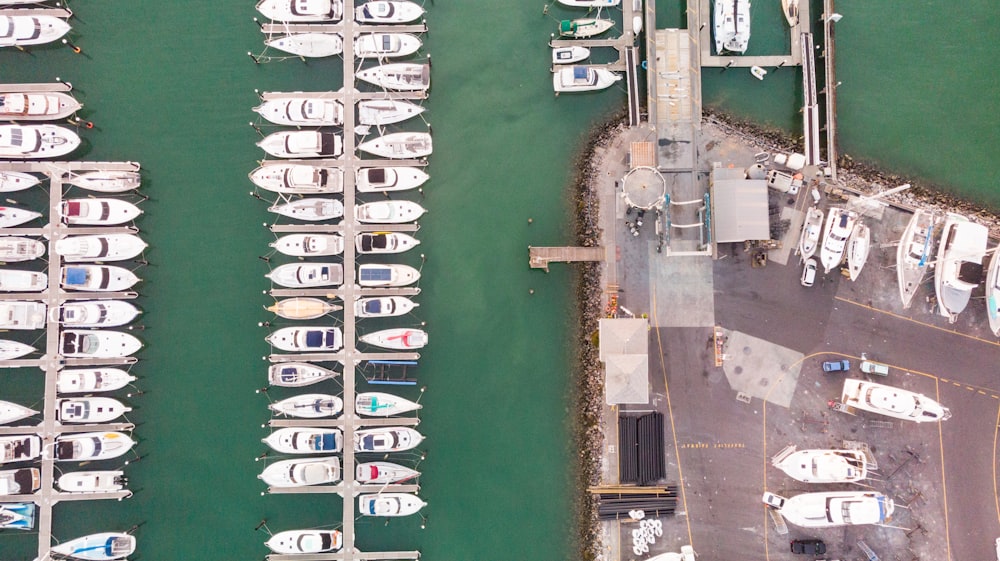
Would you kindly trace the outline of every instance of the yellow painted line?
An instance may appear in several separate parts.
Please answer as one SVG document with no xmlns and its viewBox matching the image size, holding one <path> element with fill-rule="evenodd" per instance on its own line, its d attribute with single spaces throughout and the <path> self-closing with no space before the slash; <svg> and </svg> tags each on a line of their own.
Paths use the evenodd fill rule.
<svg viewBox="0 0 1000 561">
<path fill-rule="evenodd" d="M 989 340 L 966 334 L 953 330 L 944 328 L 931 324 L 919 321 L 912 318 L 870 306 L 865 304 L 841 297 L 837 296 L 835 300 L 860 307 L 885 315 L 939 331 L 994 346 L 1000 347 L 1000 341 Z"/>
<path fill-rule="evenodd" d="M 1000 498 L 997 479 L 997 464 L 996 460 L 997 454 L 997 444 L 998 436 L 1000 436 L 1000 407 L 998 407 L 997 420 L 995 424 L 995 428 L 993 448 L 992 465 L 994 489 L 994 495 L 998 522 L 1000 522 Z"/>
<path fill-rule="evenodd" d="M 942 477 L 943 506 L 946 543 L 946 549 L 948 553 L 948 560 L 951 561 L 950 531 L 947 504 L 948 506 L 947 492 L 945 480 L 945 463 L 943 441 L 943 436 L 942 423 L 938 421 L 939 442 L 940 458 Z M 935 398 L 940 403 L 939 385 L 935 382 Z"/>
</svg>

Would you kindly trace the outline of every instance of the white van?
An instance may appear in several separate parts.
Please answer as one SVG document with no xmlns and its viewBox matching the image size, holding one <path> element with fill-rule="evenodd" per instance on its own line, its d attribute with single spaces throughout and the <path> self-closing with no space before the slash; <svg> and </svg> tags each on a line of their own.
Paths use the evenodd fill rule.
<svg viewBox="0 0 1000 561">
<path fill-rule="evenodd" d="M 887 376 L 889 373 L 889 367 L 884 364 L 871 361 L 866 359 L 861 361 L 860 365 L 860 369 L 863 373 L 883 376 Z"/>
</svg>

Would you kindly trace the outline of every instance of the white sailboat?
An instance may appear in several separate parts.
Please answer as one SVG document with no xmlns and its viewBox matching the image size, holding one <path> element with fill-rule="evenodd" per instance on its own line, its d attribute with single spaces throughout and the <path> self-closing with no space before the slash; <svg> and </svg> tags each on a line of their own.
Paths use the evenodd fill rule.
<svg viewBox="0 0 1000 561">
<path fill-rule="evenodd" d="M 381 126 L 402 122 L 418 115 L 425 111 L 425 107 L 404 100 L 384 99 L 364 100 L 358 103 L 358 121 L 360 125 Z"/>
<path fill-rule="evenodd" d="M 321 58 L 339 55 L 343 52 L 343 41 L 341 35 L 334 33 L 295 33 L 276 36 L 265 41 L 265 45 L 293 55 L 309 58 Z"/>
<path fill-rule="evenodd" d="M 388 90 L 403 91 L 427 91 L 430 87 L 430 66 L 426 64 L 410 63 L 390 63 L 360 70 L 355 74 L 358 79 L 381 87 Z"/>
<path fill-rule="evenodd" d="M 28 173 L 7 171 L 0 171 L 0 192 L 15 192 L 24 190 L 34 186 L 40 183 L 39 178 Z"/>
<path fill-rule="evenodd" d="M 355 409 L 358 414 L 366 416 L 377 417 L 388 417 L 410 412 L 422 408 L 420 404 L 395 395 L 381 392 L 363 392 L 356 395 Z"/>
<path fill-rule="evenodd" d="M 856 224 L 849 239 L 847 249 L 847 258 L 849 277 L 851 281 L 855 281 L 866 263 L 869 254 L 871 243 L 871 239 L 870 228 L 859 220 Z"/>
<path fill-rule="evenodd" d="M 0 228 L 10 228 L 22 225 L 42 216 L 41 213 L 25 209 L 13 207 L 0 207 Z"/>
<path fill-rule="evenodd" d="M 18 421 L 32 416 L 38 413 L 38 411 L 25 407 L 13 402 L 0 400 L 0 425 L 4 425 Z"/>
<path fill-rule="evenodd" d="M 69 173 L 62 179 L 66 183 L 87 190 L 106 193 L 119 193 L 137 189 L 141 186 L 141 174 L 136 171 L 99 170 L 81 173 Z"/>
<path fill-rule="evenodd" d="M 277 301 L 272 305 L 265 309 L 283 318 L 297 320 L 303 320 L 316 319 L 335 311 L 342 309 L 340 305 L 333 304 L 323 299 L 308 297 L 293 297 Z"/>
<path fill-rule="evenodd" d="M 397 133 L 390 133 L 364 142 L 358 145 L 358 150 L 384 158 L 395 159 L 413 159 L 429 156 L 433 150 L 431 134 L 422 132 L 401 132 Z"/>
<path fill-rule="evenodd" d="M 822 232 L 824 215 L 823 211 L 815 207 L 813 207 L 808 210 L 800 237 L 799 246 L 800 257 L 803 261 L 807 260 L 815 254 Z"/>
<path fill-rule="evenodd" d="M 269 404 L 269 408 L 275 413 L 298 418 L 312 418 L 333 417 L 339 415 L 343 409 L 343 402 L 341 398 L 328 394 L 302 394 Z"/>
<path fill-rule="evenodd" d="M 428 334 L 424 331 L 419 329 L 401 328 L 391 328 L 363 335 L 359 337 L 359 341 L 381 348 L 399 350 L 413 350 L 423 348 L 428 342 Z"/>
<path fill-rule="evenodd" d="M 314 364 L 302 362 L 288 362 L 270 365 L 268 373 L 269 384 L 281 387 L 301 387 L 317 383 L 338 376 L 337 372 Z"/>
</svg>

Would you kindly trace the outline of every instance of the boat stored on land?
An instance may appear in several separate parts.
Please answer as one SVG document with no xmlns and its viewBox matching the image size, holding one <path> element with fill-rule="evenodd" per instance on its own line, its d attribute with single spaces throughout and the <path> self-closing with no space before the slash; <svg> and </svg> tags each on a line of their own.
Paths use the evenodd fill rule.
<svg viewBox="0 0 1000 561">
<path fill-rule="evenodd" d="M 822 247 L 820 251 L 820 261 L 824 268 L 824 273 L 828 273 L 840 265 L 844 258 L 844 253 L 847 245 L 847 241 L 853 231 L 858 216 L 856 212 L 837 207 L 829 210 L 824 230 L 825 234 Z"/>
<path fill-rule="evenodd" d="M 270 155 L 279 158 L 339 158 L 343 153 L 342 139 L 340 135 L 332 132 L 325 132 L 310 130 L 297 130 L 293 131 L 280 131 L 272 133 L 256 144 Z"/>
<path fill-rule="evenodd" d="M 121 432 L 109 431 L 105 432 L 67 433 L 56 436 L 54 451 L 54 461 L 90 461 L 110 459 L 122 456 L 133 448 L 134 442 L 128 435 Z"/>
<path fill-rule="evenodd" d="M 403 200 L 383 200 L 355 205 L 355 219 L 362 223 L 389 224 L 396 224 L 412 222 L 420 218 L 427 211 L 416 202 Z"/>
<path fill-rule="evenodd" d="M 50 43 L 60 39 L 71 29 L 70 25 L 62 19 L 49 15 L 31 15 L 30 10 L 25 10 L 26 14 L 0 15 L 0 47 L 9 47 L 14 46 L 18 47 Z"/>
<path fill-rule="evenodd" d="M 324 457 L 322 458 L 292 459 L 279 461 L 268 465 L 258 477 L 270 486 L 285 488 L 327 484 L 339 482 L 341 478 L 339 457 Z"/>
<path fill-rule="evenodd" d="M 87 190 L 106 193 L 119 193 L 137 189 L 141 186 L 141 174 L 136 171 L 99 170 L 81 173 L 70 172 L 64 176 L 63 182 Z"/>
<path fill-rule="evenodd" d="M 900 295 L 904 309 L 910 307 L 914 295 L 921 284 L 927 270 L 933 266 L 932 257 L 936 252 L 934 230 L 939 221 L 938 215 L 933 211 L 922 209 L 917 209 L 909 221 L 897 246 L 896 267 Z"/>
<path fill-rule="evenodd" d="M 592 91 L 606 89 L 622 79 L 621 75 L 606 69 L 587 66 L 571 66 L 557 69 L 553 74 L 553 88 L 556 93 L 566 93 Z"/>
<path fill-rule="evenodd" d="M 106 532 L 84 536 L 52 547 L 51 552 L 64 556 L 91 561 L 107 561 L 124 558 L 130 555 L 135 551 L 136 545 L 135 537 L 127 533 L 111 532 Z"/>
<path fill-rule="evenodd" d="M 115 292 L 127 290 L 133 286 L 140 280 L 132 271 L 118 266 L 96 265 L 85 265 L 66 266 L 61 268 L 61 275 L 60 286 L 66 290 L 104 292 Z"/>
<path fill-rule="evenodd" d="M 32 330 L 44 328 L 46 324 L 46 303 L 30 301 L 0 301 L 0 329 L 23 330 Z"/>
<path fill-rule="evenodd" d="M 355 317 L 360 318 L 383 317 L 391 317 L 403 315 L 410 312 L 417 304 L 413 302 L 408 298 L 400 296 L 388 296 L 384 297 L 371 297 L 358 299 L 355 303 Z"/>
<path fill-rule="evenodd" d="M 993 248 L 987 274 L 985 295 L 988 319 L 991 330 L 995 336 L 1000 337 L 1000 256 L 1000 248 Z"/>
<path fill-rule="evenodd" d="M 343 432 L 337 428 L 288 427 L 278 429 L 262 440 L 266 444 L 275 451 L 287 454 L 339 453 L 343 448 Z"/>
<path fill-rule="evenodd" d="M 863 480 L 867 477 L 867 459 L 863 451 L 857 450 L 806 450 L 796 451 L 796 447 L 792 444 L 772 459 L 772 464 L 796 480 L 808 483 L 851 483 Z"/>
<path fill-rule="evenodd" d="M 280 163 L 267 163 L 250 172 L 249 177 L 254 184 L 264 189 L 278 193 L 287 194 L 320 194 L 341 193 L 343 189 L 343 169 L 338 167 L 327 167 L 302 164 L 292 164 Z"/>
<path fill-rule="evenodd" d="M 268 245 L 283 254 L 298 257 L 313 257 L 338 255 L 343 253 L 345 243 L 343 236 L 336 234 L 288 234 L 279 238 Z"/>
<path fill-rule="evenodd" d="M 419 271 L 409 265 L 395 264 L 373 264 L 359 264 L 358 275 L 358 285 L 365 287 L 395 287 L 404 286 L 415 283 L 420 277 Z"/>
<path fill-rule="evenodd" d="M 0 292 L 40 292 L 45 290 L 48 286 L 48 278 L 47 274 L 40 272 L 23 270 L 4 269 L 0 271 Z"/>
<path fill-rule="evenodd" d="M 989 231 L 986 226 L 969 221 L 966 217 L 949 212 L 944 224 L 938 249 L 938 256 L 935 268 L 935 288 L 939 314 L 949 319 L 949 323 L 954 323 L 970 301 L 972 290 L 978 286 L 982 278 L 982 264 L 988 242 Z"/>
<path fill-rule="evenodd" d="M 602 34 L 612 28 L 614 24 L 613 20 L 594 18 L 579 18 L 571 20 L 564 20 L 560 21 L 559 35 L 563 37 L 574 38 L 587 38 Z"/>
<path fill-rule="evenodd" d="M 341 0 L 260 0 L 256 5 L 256 10 L 266 17 L 276 22 L 329 23 L 339 21 L 343 14 L 343 4 Z"/>
<path fill-rule="evenodd" d="M 278 329 L 265 338 L 268 343 L 280 350 L 291 352 L 320 352 L 324 351 L 331 352 L 339 350 L 343 347 L 342 330 L 338 327 L 320 327 L 293 326 Z"/>
<path fill-rule="evenodd" d="M 410 235 L 396 232 L 373 232 L 371 233 L 361 233 L 356 236 L 356 249 L 359 254 L 392 254 L 405 252 L 419 245 L 420 241 Z"/>
<path fill-rule="evenodd" d="M 131 322 L 142 312 L 131 303 L 119 300 L 96 300 L 92 301 L 68 301 L 49 312 L 49 319 L 62 325 L 79 328 L 114 327 L 125 325 Z"/>
<path fill-rule="evenodd" d="M 839 491 L 837 492 L 820 492 L 800 494 L 790 498 L 779 497 L 770 493 L 765 494 L 766 504 L 780 504 L 778 511 L 788 522 L 798 526 L 810 528 L 825 528 L 849 525 L 883 524 L 890 519 L 894 511 L 894 501 L 882 493 L 870 491 Z"/>
<path fill-rule="evenodd" d="M 419 349 L 425 346 L 428 342 L 428 336 L 426 332 L 418 329 L 402 328 L 391 328 L 363 335 L 359 337 L 360 341 L 368 344 L 387 349 L 402 350 Z"/>
<path fill-rule="evenodd" d="M 304 418 L 312 418 L 333 417 L 339 415 L 343 409 L 343 400 L 336 396 L 328 394 L 302 394 L 269 404 L 269 407 L 273 412 L 291 417 Z"/>
<path fill-rule="evenodd" d="M 5 262 L 19 262 L 33 260 L 38 258 L 45 254 L 46 247 L 42 242 L 30 238 L 11 236 L 2 236 L 0 239 L 0 261 Z"/>
<path fill-rule="evenodd" d="M 0 129 L 0 158 L 19 159 L 34 159 L 53 158 L 67 155 L 75 150 L 81 143 L 80 137 L 70 129 L 54 125 L 29 125 L 1 124 Z M 0 17 L 0 29 L 2 29 L 4 15 Z"/>
<path fill-rule="evenodd" d="M 88 397 L 64 398 L 56 401 L 56 419 L 62 423 L 79 424 L 93 424 L 110 422 L 132 410 L 132 409 L 115 399 L 106 397 Z"/>
<path fill-rule="evenodd" d="M 282 387 L 301 387 L 317 383 L 338 376 L 337 372 L 311 363 L 299 362 L 286 362 L 270 365 L 268 372 L 268 377 L 270 385 Z"/>
<path fill-rule="evenodd" d="M 287 203 L 272 205 L 267 211 L 297 220 L 313 222 L 337 219 L 344 217 L 344 207 L 342 202 L 336 199 L 328 198 L 302 198 Z"/>
<path fill-rule="evenodd" d="M 293 126 L 339 126 L 343 124 L 343 105 L 338 101 L 334 92 L 316 93 L 295 92 L 294 96 L 284 94 L 265 101 L 252 110 L 274 124 Z"/>
<path fill-rule="evenodd" d="M 60 120 L 65 119 L 81 108 L 81 104 L 77 100 L 67 93 L 61 92 L 11 92 L 7 93 L 0 93 L 0 120 L 19 121 L 37 121 Z"/>
<path fill-rule="evenodd" d="M 356 78 L 389 90 L 404 91 L 427 91 L 430 87 L 430 68 L 429 64 L 405 63 L 390 63 L 360 70 L 356 74 Z"/>
<path fill-rule="evenodd" d="M 322 299 L 309 297 L 294 297 L 278 301 L 274 304 L 265 308 L 267 310 L 283 318 L 297 320 L 303 320 L 316 319 L 335 311 L 341 310 L 342 306 L 334 304 Z"/>
<path fill-rule="evenodd" d="M 409 33 L 367 33 L 355 37 L 354 44 L 355 56 L 360 59 L 369 58 L 394 58 L 408 56 L 418 51 L 422 44 L 419 38 Z"/>
<path fill-rule="evenodd" d="M 375 24 L 392 24 L 412 22 L 420 18 L 424 13 L 423 7 L 413 1 L 393 0 L 372 0 L 359 5 L 355 9 L 355 20 L 360 23 Z"/>
<path fill-rule="evenodd" d="M 0 192 L 15 192 L 24 190 L 39 184 L 40 182 L 38 177 L 28 173 L 8 171 L 0 171 Z"/>
<path fill-rule="evenodd" d="M 54 250 L 65 262 L 74 263 L 80 262 L 117 261 L 131 259 L 141 254 L 148 245 L 135 234 L 97 234 L 95 235 L 71 236 L 56 240 Z"/>
<path fill-rule="evenodd" d="M 431 135 L 427 133 L 417 132 L 400 132 L 398 133 L 391 133 L 366 141 L 358 145 L 358 150 L 385 158 L 392 159 L 414 159 L 429 156 L 433 150 Z"/>
<path fill-rule="evenodd" d="M 118 358 L 132 355 L 142 349 L 142 344 L 139 339 L 130 334 L 118 331 L 106 330 L 90 330 L 68 329 L 61 332 L 59 338 L 59 354 L 68 358 Z"/>
<path fill-rule="evenodd" d="M 356 188 L 358 192 L 389 192 L 402 191 L 417 188 L 429 179 L 429 175 L 417 167 L 403 166 L 394 166 L 392 167 L 384 167 L 362 168 L 356 172 Z"/>
<path fill-rule="evenodd" d="M 314 554 L 340 550 L 342 546 L 342 533 L 337 530 L 290 530 L 274 534 L 265 544 L 272 551 L 279 554 Z"/>
<path fill-rule="evenodd" d="M 38 413 L 38 411 L 23 406 L 13 402 L 0 400 L 0 425 L 4 425 L 30 417 Z"/>
<path fill-rule="evenodd" d="M 122 490 L 128 482 L 122 470 L 106 470 L 104 471 L 80 471 L 64 473 L 57 480 L 56 485 L 62 492 L 73 493 L 107 493 Z"/>
<path fill-rule="evenodd" d="M 417 512 L 427 504 L 415 495 L 407 493 L 380 493 L 376 494 L 363 494 L 358 496 L 358 503 L 359 513 L 365 516 L 388 517 L 408 516 Z"/>
<path fill-rule="evenodd" d="M 28 461 L 34 460 L 40 456 L 41 452 L 41 438 L 36 435 L 16 435 L 6 436 L 0 435 L 0 464 Z"/>
<path fill-rule="evenodd" d="M 295 33 L 276 36 L 265 41 L 265 45 L 294 55 L 309 58 L 320 58 L 339 55 L 343 52 L 343 41 L 341 35 L 334 33 Z"/>
<path fill-rule="evenodd" d="M 277 267 L 264 276 L 276 284 L 289 288 L 309 288 L 329 286 L 339 286 L 343 281 L 343 269 L 341 263 L 289 263 Z"/>
<path fill-rule="evenodd" d="M 354 434 L 354 451 L 359 452 L 395 452 L 409 450 L 416 447 L 423 440 L 423 436 L 417 431 L 409 427 L 379 427 L 375 428 L 356 430 Z"/>
<path fill-rule="evenodd" d="M 847 378 L 844 382 L 841 401 L 845 405 L 859 409 L 904 420 L 918 422 L 933 422 L 947 420 L 951 415 L 950 411 L 939 403 L 919 393 L 864 380 Z"/>
<path fill-rule="evenodd" d="M 13 495 L 23 495 L 35 493 L 41 487 L 41 477 L 39 468 L 32 467 L 30 468 L 24 468 L 0 471 L 0 496 Z"/>
<path fill-rule="evenodd" d="M 74 393 L 94 393 L 114 391 L 122 388 L 136 379 L 136 377 L 121 369 L 100 367 L 101 368 L 68 369 L 60 370 L 57 375 L 57 393 L 69 394 Z"/>
<path fill-rule="evenodd" d="M 859 220 L 858 220 L 853 229 L 847 245 L 847 261 L 850 281 L 855 281 L 866 263 L 869 254 L 871 243 L 871 237 L 870 228 Z"/>
<path fill-rule="evenodd" d="M 803 261 L 807 260 L 815 254 L 823 227 L 823 221 L 824 215 L 823 211 L 815 207 L 811 207 L 807 212 L 800 238 L 799 245 L 799 249 L 800 257 Z"/>
<path fill-rule="evenodd" d="M 376 99 L 374 100 L 365 100 L 358 102 L 358 123 L 362 125 L 375 126 L 382 126 L 402 122 L 418 115 L 425 111 L 425 107 L 404 100 L 384 99 Z"/>
<path fill-rule="evenodd" d="M 386 417 L 393 416 L 417 410 L 423 405 L 395 395 L 381 392 L 363 392 L 356 395 L 355 409 L 358 414 L 366 416 L 377 417 Z"/>
<path fill-rule="evenodd" d="M 111 198 L 66 199 L 60 206 L 59 216 L 64 224 L 71 225 L 93 225 L 98 226 L 123 224 L 134 220 L 142 214 L 142 210 L 132 203 L 127 201 Z"/>
</svg>

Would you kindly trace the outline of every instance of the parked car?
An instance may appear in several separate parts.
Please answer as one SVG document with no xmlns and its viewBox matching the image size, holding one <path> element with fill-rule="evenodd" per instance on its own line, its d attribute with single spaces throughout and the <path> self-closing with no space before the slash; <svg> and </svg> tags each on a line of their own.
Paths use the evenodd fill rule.
<svg viewBox="0 0 1000 561">
<path fill-rule="evenodd" d="M 850 362 L 846 358 L 841 360 L 833 361 L 826 361 L 822 363 L 822 367 L 824 372 L 829 372 L 848 371 L 850 368 Z"/>
<path fill-rule="evenodd" d="M 870 374 L 874 374 L 882 376 L 887 376 L 889 373 L 889 367 L 884 364 L 868 360 L 866 356 L 862 353 L 862 360 L 860 364 L 860 369 L 863 373 Z"/>
<path fill-rule="evenodd" d="M 801 282 L 802 286 L 809 287 L 813 286 L 816 277 L 818 265 L 816 260 L 814 258 L 810 258 L 805 261 L 801 278 Z"/>
<path fill-rule="evenodd" d="M 764 492 L 762 499 L 765 504 L 774 508 L 778 509 L 782 508 L 784 504 L 786 499 L 783 497 L 770 492 Z"/>
<path fill-rule="evenodd" d="M 826 553 L 826 547 L 824 541 L 817 539 L 798 539 L 790 541 L 791 552 L 795 554 L 801 554 L 820 555 Z"/>
</svg>

